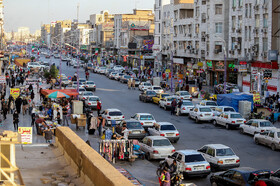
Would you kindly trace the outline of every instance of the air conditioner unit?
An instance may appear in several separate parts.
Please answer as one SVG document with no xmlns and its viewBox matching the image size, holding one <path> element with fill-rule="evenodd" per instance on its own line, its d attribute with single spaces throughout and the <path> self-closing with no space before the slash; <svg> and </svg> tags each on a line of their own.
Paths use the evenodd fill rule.
<svg viewBox="0 0 280 186">
<path fill-rule="evenodd" d="M 199 51 L 200 50 L 196 50 L 195 53 L 197 55 Z"/>
<path fill-rule="evenodd" d="M 241 29 L 236 29 L 236 33 L 241 33 Z"/>
<path fill-rule="evenodd" d="M 267 53 L 263 53 L 263 57 L 266 58 L 267 58 Z"/>
<path fill-rule="evenodd" d="M 209 38 L 209 34 L 206 34 L 206 37 Z"/>
<path fill-rule="evenodd" d="M 259 5 L 257 3 L 254 7 L 255 10 L 258 10 L 259 9 Z"/>
<path fill-rule="evenodd" d="M 257 57 L 258 55 L 257 51 L 256 53 L 255 51 L 253 54 L 254 57 Z"/>
<path fill-rule="evenodd" d="M 193 48 L 191 46 L 187 46 L 187 49 L 190 50 Z"/>
<path fill-rule="evenodd" d="M 254 33 L 258 34 L 258 28 L 254 28 L 253 31 Z"/>
<path fill-rule="evenodd" d="M 188 37 L 192 37 L 192 34 L 188 34 Z"/>
<path fill-rule="evenodd" d="M 215 55 L 216 54 L 220 53 L 220 50 L 216 49 L 214 51 Z"/>
<path fill-rule="evenodd" d="M 267 29 L 265 28 L 263 28 L 262 31 L 263 33 L 267 33 Z"/>
<path fill-rule="evenodd" d="M 258 52 L 258 45 L 253 45 L 252 47 L 252 51 L 257 52 Z"/>
</svg>

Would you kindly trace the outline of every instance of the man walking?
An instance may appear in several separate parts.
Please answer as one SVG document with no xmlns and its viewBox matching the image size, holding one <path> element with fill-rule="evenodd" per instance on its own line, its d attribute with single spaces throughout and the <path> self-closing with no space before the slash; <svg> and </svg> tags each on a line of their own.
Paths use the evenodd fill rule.
<svg viewBox="0 0 280 186">
<path fill-rule="evenodd" d="M 177 102 L 175 98 L 174 98 L 171 103 L 171 115 L 175 115 L 175 111 L 177 104 Z"/>
<path fill-rule="evenodd" d="M 14 129 L 16 132 L 18 130 L 19 116 L 18 112 L 16 110 L 13 115 L 13 119 Z"/>
<path fill-rule="evenodd" d="M 66 122 L 68 127 L 69 126 L 68 119 L 67 120 L 68 108 L 67 110 L 66 106 L 63 106 L 62 110 L 63 114 L 63 126 L 66 126 Z"/>
<path fill-rule="evenodd" d="M 98 117 L 100 114 L 100 112 L 102 108 L 100 101 L 98 99 L 97 104 L 97 111 Z"/>
</svg>

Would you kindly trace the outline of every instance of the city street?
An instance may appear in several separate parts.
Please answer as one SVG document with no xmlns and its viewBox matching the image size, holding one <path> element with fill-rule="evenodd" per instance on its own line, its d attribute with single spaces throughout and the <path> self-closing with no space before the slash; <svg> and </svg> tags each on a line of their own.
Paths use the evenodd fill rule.
<svg viewBox="0 0 280 186">
<path fill-rule="evenodd" d="M 188 149 L 197 149 L 206 144 L 216 143 L 220 143 L 231 147 L 240 158 L 241 162 L 241 166 L 262 169 L 266 168 L 272 170 L 278 169 L 280 164 L 279 151 L 273 151 L 269 148 L 255 144 L 252 136 L 240 134 L 238 130 L 227 130 L 223 128 L 215 127 L 210 123 L 204 123 L 198 124 L 184 116 L 171 116 L 169 111 L 166 111 L 153 104 L 140 102 L 138 98 L 140 92 L 137 90 L 128 90 L 127 85 L 111 80 L 104 76 L 91 73 L 90 76 L 90 80 L 92 80 L 96 83 L 97 89 L 95 94 L 101 98 L 103 109 L 110 108 L 118 108 L 123 112 L 126 118 L 129 118 L 138 112 L 152 113 L 157 121 L 167 121 L 172 123 L 176 126 L 180 133 L 180 139 L 177 144 L 173 144 L 177 150 Z M 123 162 L 116 165 L 121 166 L 129 171 L 146 185 L 153 185 L 157 183 L 156 172 L 158 161 L 137 160 L 137 161 L 133 163 Z M 90 139 L 92 146 L 97 147 L 97 141 L 96 137 L 88 137 L 84 131 L 78 131 L 77 134 L 85 140 Z M 77 70 L 72 67 L 68 67 L 65 62 L 62 62 L 62 73 L 72 76 Z M 193 182 L 199 185 L 210 185 L 209 179 L 195 178 L 197 179 L 185 180 L 188 182 Z M 80 77 L 84 77 L 84 69 L 80 69 Z M 51 58 L 52 61 L 59 65 L 59 60 Z M 72 128 L 75 131 L 74 125 Z M 41 60 L 45 60 L 42 57 Z"/>
</svg>

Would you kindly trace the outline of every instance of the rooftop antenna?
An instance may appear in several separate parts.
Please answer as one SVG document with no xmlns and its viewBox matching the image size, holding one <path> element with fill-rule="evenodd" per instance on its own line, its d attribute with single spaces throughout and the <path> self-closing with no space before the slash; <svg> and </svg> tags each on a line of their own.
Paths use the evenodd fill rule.
<svg viewBox="0 0 280 186">
<path fill-rule="evenodd" d="M 79 21 L 79 13 L 80 3 L 78 3 L 77 8 L 77 24 Z"/>
</svg>

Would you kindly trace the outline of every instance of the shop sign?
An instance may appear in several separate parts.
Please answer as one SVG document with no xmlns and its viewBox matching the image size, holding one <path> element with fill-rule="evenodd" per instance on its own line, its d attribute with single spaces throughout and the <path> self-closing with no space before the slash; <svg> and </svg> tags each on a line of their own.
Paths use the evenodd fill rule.
<svg viewBox="0 0 280 186">
<path fill-rule="evenodd" d="M 268 60 L 271 61 L 277 61 L 278 59 L 278 51 L 276 50 L 269 50 L 268 55 Z"/>
<path fill-rule="evenodd" d="M 0 76 L 0 83 L 6 83 L 6 77 L 4 76 Z"/>
<path fill-rule="evenodd" d="M 18 88 L 11 88 L 10 91 L 10 96 L 11 94 L 13 98 L 16 99 L 18 96 L 19 98 L 20 93 L 20 89 Z"/>
<path fill-rule="evenodd" d="M 238 71 L 241 72 L 247 72 L 247 65 L 239 65 L 238 67 Z"/>
<path fill-rule="evenodd" d="M 169 73 L 171 72 L 170 69 L 165 69 L 167 70 L 164 72 Z"/>
<path fill-rule="evenodd" d="M 203 67 L 203 62 L 198 62 L 198 66 L 201 67 Z"/>
<path fill-rule="evenodd" d="M 256 70 L 252 70 L 252 74 L 251 72 L 252 75 L 257 75 L 258 71 Z"/>
<path fill-rule="evenodd" d="M 212 68 L 213 66 L 213 65 L 212 61 L 207 61 L 206 65 L 208 65 L 206 66 Z"/>
<path fill-rule="evenodd" d="M 19 127 L 18 130 L 18 132 L 21 136 L 21 143 L 24 144 L 32 144 L 32 127 Z"/>
<path fill-rule="evenodd" d="M 218 62 L 217 62 L 215 66 L 215 70 L 218 71 L 224 71 L 224 62 L 220 62 L 222 61 Z"/>
<path fill-rule="evenodd" d="M 184 64 L 184 59 L 182 58 L 173 58 L 173 62 L 177 64 Z"/>
<path fill-rule="evenodd" d="M 254 94 L 253 95 L 253 99 L 254 103 L 259 103 L 260 101 L 260 94 L 258 93 Z"/>
</svg>

